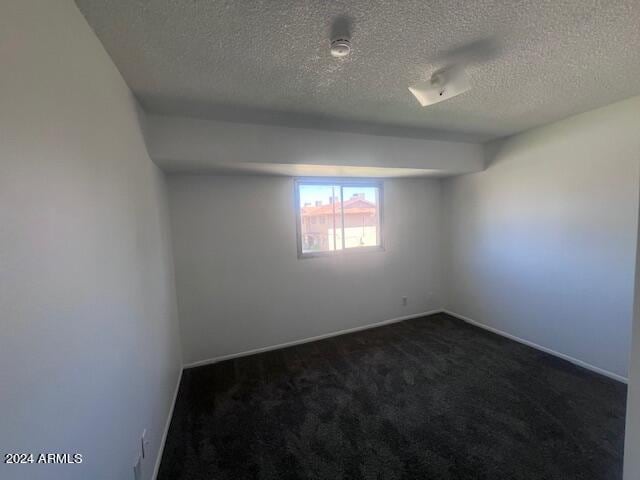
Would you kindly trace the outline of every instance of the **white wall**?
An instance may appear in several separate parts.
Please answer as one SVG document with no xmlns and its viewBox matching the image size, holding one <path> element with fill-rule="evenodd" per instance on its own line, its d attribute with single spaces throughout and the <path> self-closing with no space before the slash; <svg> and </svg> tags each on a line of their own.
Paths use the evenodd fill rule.
<svg viewBox="0 0 640 480">
<path fill-rule="evenodd" d="M 384 252 L 362 252 L 330 257 L 297 259 L 293 179 L 273 177 L 169 176 L 169 193 L 179 307 L 185 362 L 190 363 L 342 330 L 441 307 L 440 276 L 440 186 L 437 181 L 424 179 L 399 179 L 384 181 Z M 409 306 L 402 307 L 401 296 L 408 296 Z"/>
<path fill-rule="evenodd" d="M 638 204 L 638 181 L 640 161 L 640 96 L 487 145 L 487 171 L 446 180 L 443 185 L 444 218 L 447 235 L 447 309 L 492 327 L 559 352 L 621 376 L 627 376 L 632 311 Z"/>
<path fill-rule="evenodd" d="M 106 479 L 130 479 L 142 429 L 148 428 L 151 457 L 144 461 L 144 478 L 150 478 L 181 365 L 164 178 L 147 156 L 135 105 L 127 86 L 72 1 L 28 0 L 4 0 L 0 6 L 0 285 L 0 444 L 2 453 L 21 452 L 83 453 L 82 465 L 0 465 L 0 479 Z"/>
</svg>

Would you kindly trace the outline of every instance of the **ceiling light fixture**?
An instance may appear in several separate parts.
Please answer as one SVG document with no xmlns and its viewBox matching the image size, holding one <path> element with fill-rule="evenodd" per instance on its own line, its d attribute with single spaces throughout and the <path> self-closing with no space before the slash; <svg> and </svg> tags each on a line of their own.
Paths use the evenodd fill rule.
<svg viewBox="0 0 640 480">
<path fill-rule="evenodd" d="M 418 101 L 423 107 L 435 104 L 454 97 L 463 93 L 471 89 L 471 85 L 463 67 L 455 66 L 436 71 L 428 81 L 419 83 L 412 87 L 408 87 L 410 92 L 415 96 Z"/>
</svg>

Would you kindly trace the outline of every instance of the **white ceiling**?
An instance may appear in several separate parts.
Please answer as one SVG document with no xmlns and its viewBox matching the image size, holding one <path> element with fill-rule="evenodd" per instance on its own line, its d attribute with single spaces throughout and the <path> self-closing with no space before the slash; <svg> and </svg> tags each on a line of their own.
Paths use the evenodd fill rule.
<svg viewBox="0 0 640 480">
<path fill-rule="evenodd" d="M 75 0 L 145 109 L 152 113 L 396 135 L 479 141 L 497 138 L 640 94 L 640 0 L 435 0 L 383 1 L 269 0 L 249 1 L 227 0 Z M 432 107 L 421 108 L 406 87 L 427 78 L 436 69 L 463 57 L 474 88 L 470 92 Z M 353 54 L 345 60 L 329 56 L 329 41 L 334 20 L 347 17 L 352 25 Z"/>
</svg>

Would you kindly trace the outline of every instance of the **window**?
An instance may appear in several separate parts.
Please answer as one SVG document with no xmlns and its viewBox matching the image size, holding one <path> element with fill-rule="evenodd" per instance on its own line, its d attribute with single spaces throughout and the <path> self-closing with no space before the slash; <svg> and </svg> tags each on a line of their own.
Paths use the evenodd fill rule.
<svg viewBox="0 0 640 480">
<path fill-rule="evenodd" d="M 377 181 L 347 179 L 343 180 L 300 179 L 295 182 L 295 190 L 299 257 L 306 257 L 339 253 L 346 251 L 354 251 L 382 249 L 382 183 Z"/>
</svg>

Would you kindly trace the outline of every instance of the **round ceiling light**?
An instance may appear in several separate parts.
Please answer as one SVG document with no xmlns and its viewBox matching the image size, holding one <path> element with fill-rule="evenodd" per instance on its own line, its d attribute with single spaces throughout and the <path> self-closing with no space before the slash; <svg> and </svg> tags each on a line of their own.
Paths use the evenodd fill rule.
<svg viewBox="0 0 640 480">
<path fill-rule="evenodd" d="M 349 39 L 345 38 L 337 38 L 331 42 L 331 55 L 337 58 L 341 58 L 345 57 L 349 55 L 351 50 L 351 43 Z"/>
</svg>

